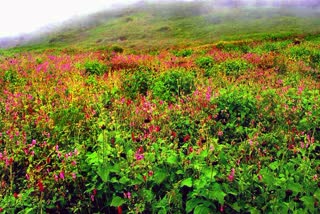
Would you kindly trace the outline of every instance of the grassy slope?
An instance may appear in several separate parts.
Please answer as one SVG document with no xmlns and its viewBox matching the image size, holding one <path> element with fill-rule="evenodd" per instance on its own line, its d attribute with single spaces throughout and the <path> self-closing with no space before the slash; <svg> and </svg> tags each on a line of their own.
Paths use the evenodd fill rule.
<svg viewBox="0 0 320 214">
<path fill-rule="evenodd" d="M 35 44 L 18 48 L 18 50 L 41 49 L 45 49 L 49 47 L 68 47 L 87 48 L 108 47 L 114 45 L 118 45 L 127 49 L 144 50 L 173 47 L 171 46 L 192 46 L 213 43 L 222 40 L 259 40 L 269 38 L 278 38 L 308 33 L 315 33 L 320 32 L 320 22 L 319 15 L 315 14 L 307 17 L 299 16 L 294 15 L 294 11 L 287 11 L 272 9 L 234 9 L 230 10 L 222 9 L 212 9 L 208 10 L 208 5 L 202 5 L 191 3 L 182 4 L 175 4 L 156 6 L 152 5 L 119 11 L 112 14 L 99 14 L 94 17 L 91 25 L 84 27 L 73 27 L 63 31 L 50 35 L 38 44 Z"/>
</svg>

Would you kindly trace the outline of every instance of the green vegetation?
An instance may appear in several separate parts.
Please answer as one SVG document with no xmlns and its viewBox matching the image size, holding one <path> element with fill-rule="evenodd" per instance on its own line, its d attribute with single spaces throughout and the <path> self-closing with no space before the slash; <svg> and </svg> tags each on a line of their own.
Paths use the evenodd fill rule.
<svg viewBox="0 0 320 214">
<path fill-rule="evenodd" d="M 314 17 L 295 17 L 265 10 L 249 13 L 250 9 L 242 10 L 201 13 L 191 2 L 177 10 L 177 5 L 165 11 L 167 5 L 131 10 L 120 15 L 100 16 L 94 26 L 83 29 L 77 34 L 79 29 L 53 35 L 45 43 L 0 51 L 0 178 L 0 213 L 196 213 L 320 213 L 320 107 L 320 51 L 320 35 L 315 33 L 319 27 Z"/>
</svg>

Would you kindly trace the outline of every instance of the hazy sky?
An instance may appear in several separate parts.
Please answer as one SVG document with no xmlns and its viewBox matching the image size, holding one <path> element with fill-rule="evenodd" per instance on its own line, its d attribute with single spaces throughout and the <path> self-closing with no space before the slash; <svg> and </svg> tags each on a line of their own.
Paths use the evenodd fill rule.
<svg viewBox="0 0 320 214">
<path fill-rule="evenodd" d="M 65 20 L 74 16 L 90 13 L 116 5 L 125 3 L 128 4 L 139 0 L 128 0 L 124 1 L 114 0 L 1 0 L 0 5 L 0 37 L 16 35 L 20 33 L 30 32 L 44 26 L 49 23 L 53 23 Z"/>
</svg>

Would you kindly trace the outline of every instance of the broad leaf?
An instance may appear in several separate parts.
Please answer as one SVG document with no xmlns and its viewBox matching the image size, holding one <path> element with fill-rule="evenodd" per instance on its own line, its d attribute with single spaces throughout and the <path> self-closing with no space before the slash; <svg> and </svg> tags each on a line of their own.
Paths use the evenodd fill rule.
<svg viewBox="0 0 320 214">
<path fill-rule="evenodd" d="M 181 187 L 185 186 L 190 187 L 192 187 L 192 178 L 188 178 L 184 180 L 183 180 L 180 185 Z"/>
<path fill-rule="evenodd" d="M 114 196 L 110 205 L 110 206 L 117 207 L 118 207 L 125 203 L 125 200 L 118 196 Z"/>
<path fill-rule="evenodd" d="M 198 205 L 194 210 L 194 214 L 207 214 L 211 213 L 209 208 L 204 206 L 205 205 Z"/>
</svg>

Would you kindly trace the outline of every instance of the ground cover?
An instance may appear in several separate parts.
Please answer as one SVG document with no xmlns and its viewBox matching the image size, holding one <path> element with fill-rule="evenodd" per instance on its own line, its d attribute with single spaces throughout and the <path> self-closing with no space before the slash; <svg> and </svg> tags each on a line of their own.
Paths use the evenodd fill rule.
<svg viewBox="0 0 320 214">
<path fill-rule="evenodd" d="M 197 213 L 319 213 L 320 133 L 319 89 L 320 47 L 318 36 L 314 35 L 298 40 L 288 38 L 277 40 L 271 39 L 253 42 L 221 42 L 217 44 L 188 48 L 180 48 L 133 54 L 120 49 L 89 51 L 85 50 L 57 49 L 7 54 L 0 58 L 0 212 L 9 213 L 77 212 L 86 213 Z"/>
</svg>

